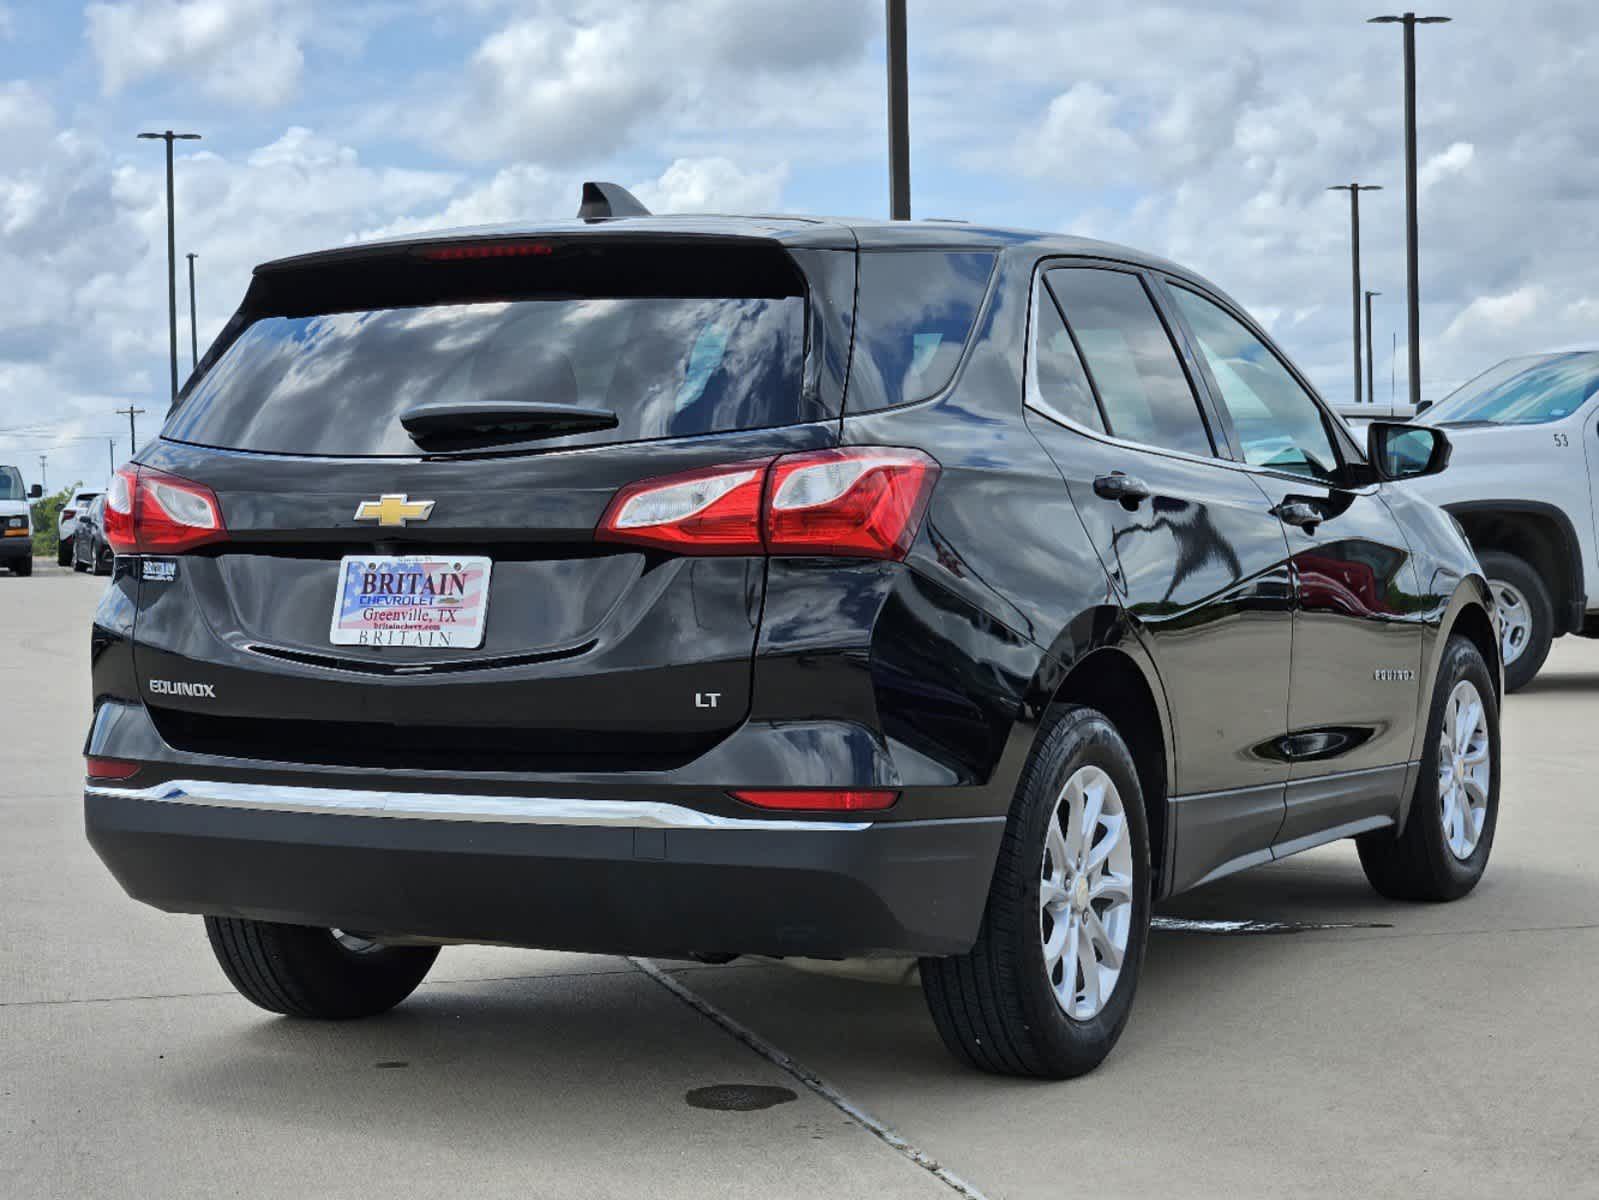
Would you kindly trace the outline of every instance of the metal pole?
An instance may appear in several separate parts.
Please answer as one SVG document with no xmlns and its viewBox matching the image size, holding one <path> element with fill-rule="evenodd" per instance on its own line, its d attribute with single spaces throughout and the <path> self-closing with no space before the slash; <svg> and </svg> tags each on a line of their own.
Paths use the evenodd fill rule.
<svg viewBox="0 0 1599 1200">
<path fill-rule="evenodd" d="M 1335 185 L 1327 190 L 1346 190 L 1350 193 L 1351 203 L 1352 301 L 1354 379 L 1353 383 L 1354 403 L 1358 405 L 1362 402 L 1361 319 L 1362 286 L 1361 282 L 1360 255 L 1359 196 L 1361 191 L 1381 190 L 1380 185 L 1363 185 L 1355 182 L 1345 185 Z"/>
<path fill-rule="evenodd" d="M 143 414 L 146 410 L 134 407 L 130 404 L 129 408 L 114 410 L 118 415 L 128 415 L 130 427 L 130 459 L 137 451 L 135 416 Z"/>
<path fill-rule="evenodd" d="M 1375 405 L 1375 392 L 1373 380 L 1374 360 L 1372 345 L 1372 298 L 1382 293 L 1373 291 L 1365 291 L 1366 355 L 1366 390 L 1369 401 Z"/>
<path fill-rule="evenodd" d="M 46 454 L 39 454 L 39 458 L 41 473 L 41 489 L 46 493 L 48 493 L 46 464 L 48 459 Z"/>
<path fill-rule="evenodd" d="M 1404 80 L 1405 102 L 1407 271 L 1409 362 L 1409 402 L 1413 407 L 1420 403 L 1419 250 L 1415 68 L 1415 15 L 1407 12 L 1404 16 Z"/>
<path fill-rule="evenodd" d="M 168 253 L 170 371 L 171 375 L 171 399 L 176 402 L 178 388 L 176 309 L 174 175 L 173 144 L 175 140 L 194 140 L 200 138 L 199 134 L 177 133 L 169 129 L 161 133 L 145 132 L 137 136 L 142 139 L 157 139 L 165 141 Z"/>
<path fill-rule="evenodd" d="M 910 163 L 908 117 L 907 26 L 905 0 L 886 0 L 887 66 L 890 181 L 890 217 L 895 220 L 909 220 L 911 215 L 910 196 Z"/>
<path fill-rule="evenodd" d="M 186 255 L 188 261 L 189 311 L 191 329 L 191 373 L 197 366 L 197 339 L 195 289 L 195 264 L 196 254 L 191 252 Z"/>
<path fill-rule="evenodd" d="M 114 438 L 108 438 L 108 464 L 110 473 L 114 474 L 116 469 L 114 445 Z"/>
</svg>

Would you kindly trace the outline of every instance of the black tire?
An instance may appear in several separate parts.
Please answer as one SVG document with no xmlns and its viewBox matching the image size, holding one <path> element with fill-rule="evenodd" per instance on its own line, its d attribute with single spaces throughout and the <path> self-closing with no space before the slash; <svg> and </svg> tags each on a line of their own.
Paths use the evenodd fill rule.
<svg viewBox="0 0 1599 1200">
<path fill-rule="evenodd" d="M 92 574 L 96 576 L 103 576 L 110 575 L 113 569 L 114 557 L 108 548 L 96 545 L 93 549 L 93 559 Z"/>
<path fill-rule="evenodd" d="M 248 1000 L 267 1011 L 295 1017 L 334 1020 L 354 1019 L 383 1013 L 403 1001 L 420 984 L 438 955 L 438 947 L 386 947 L 348 948 L 328 929 L 227 918 L 205 917 L 205 925 L 214 954 L 232 985 Z"/>
<path fill-rule="evenodd" d="M 1485 870 L 1495 834 L 1500 794 L 1500 747 L 1499 708 L 1490 672 L 1477 648 L 1468 640 L 1457 635 L 1447 642 L 1429 710 L 1423 755 L 1404 830 L 1397 836 L 1389 829 L 1361 835 L 1356 840 L 1361 864 L 1372 887 L 1386 898 L 1415 901 L 1450 901 L 1464 896 L 1474 888 Z M 1439 791 L 1439 746 L 1445 711 L 1451 691 L 1463 680 L 1475 686 L 1485 710 L 1490 758 L 1488 795 L 1483 827 L 1473 852 L 1464 860 L 1454 854 L 1447 843 Z"/>
<path fill-rule="evenodd" d="M 1507 693 L 1512 693 L 1522 688 L 1538 674 L 1547 658 L 1553 639 L 1554 609 L 1548 588 L 1541 576 L 1522 558 L 1506 551 L 1489 550 L 1479 553 L 1479 560 L 1492 587 L 1498 580 L 1510 585 L 1524 598 L 1532 624 L 1524 647 L 1517 659 L 1505 665 L 1505 685 Z"/>
<path fill-rule="evenodd" d="M 75 539 L 73 540 L 61 541 L 58 545 L 58 551 L 57 560 L 58 566 L 65 567 L 70 565 L 73 557 L 75 546 Z"/>
<path fill-rule="evenodd" d="M 938 1032 L 951 1052 L 975 1068 L 995 1073 L 1060 1079 L 1078 1076 L 1098 1066 L 1113 1048 L 1128 1020 L 1146 947 L 1150 915 L 1150 872 L 1147 828 L 1140 785 L 1131 754 L 1110 721 L 1093 709 L 1072 707 L 1053 711 L 1023 772 L 1010 811 L 982 923 L 974 947 L 964 955 L 921 960 L 922 987 Z M 1121 796 L 1132 853 L 1132 912 L 1121 972 L 1104 1006 L 1091 1019 L 1072 1019 L 1056 999 L 1045 964 L 1039 902 L 1046 830 L 1065 782 L 1083 766 L 1097 766 L 1110 777 Z"/>
<path fill-rule="evenodd" d="M 31 576 L 33 569 L 33 562 L 31 557 L 26 556 L 12 561 L 10 569 L 16 576 L 23 577 Z"/>
</svg>

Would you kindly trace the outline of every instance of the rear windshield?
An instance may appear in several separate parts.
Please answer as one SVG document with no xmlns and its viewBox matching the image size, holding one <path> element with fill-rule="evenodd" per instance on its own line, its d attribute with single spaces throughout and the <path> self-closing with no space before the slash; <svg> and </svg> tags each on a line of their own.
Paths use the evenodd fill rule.
<svg viewBox="0 0 1599 1200">
<path fill-rule="evenodd" d="M 353 305 L 340 311 L 263 315 L 248 323 L 176 408 L 162 433 L 167 439 L 230 449 L 323 456 L 414 456 L 421 451 L 400 418 L 420 405 L 555 404 L 614 413 L 615 427 L 559 436 L 513 438 L 519 449 L 539 449 L 708 434 L 797 423 L 809 418 L 802 398 L 806 305 L 803 295 L 710 294 L 702 273 L 687 295 L 573 295 L 570 264 L 558 295 L 509 296 L 473 286 L 466 297 L 443 292 L 436 304 Z M 438 278 L 483 280 L 482 274 L 458 269 Z M 409 275 L 399 295 L 413 299 L 418 291 Z"/>
</svg>

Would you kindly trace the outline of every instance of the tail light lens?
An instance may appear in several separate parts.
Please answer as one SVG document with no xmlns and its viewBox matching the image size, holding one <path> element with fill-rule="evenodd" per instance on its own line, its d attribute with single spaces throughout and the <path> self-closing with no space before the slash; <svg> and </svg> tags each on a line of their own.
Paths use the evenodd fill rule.
<svg viewBox="0 0 1599 1200">
<path fill-rule="evenodd" d="M 116 759 L 87 756 L 85 762 L 86 778 L 98 780 L 122 780 L 130 778 L 140 770 L 140 763 Z"/>
<path fill-rule="evenodd" d="M 843 812 L 881 811 L 892 806 L 898 799 L 898 791 L 878 789 L 804 789 L 757 790 L 732 790 L 731 796 L 755 807 L 788 811 Z"/>
<path fill-rule="evenodd" d="M 625 487 L 613 499 L 596 529 L 596 539 L 645 545 L 688 554 L 772 554 L 842 556 L 902 560 L 913 543 L 940 471 L 937 462 L 918 450 L 852 447 L 786 455 L 773 460 L 707 468 L 645 480 Z"/>
<path fill-rule="evenodd" d="M 60 515 L 61 519 L 65 520 L 74 518 L 77 515 L 75 509 L 68 508 L 61 511 Z"/>
<path fill-rule="evenodd" d="M 179 553 L 225 538 L 226 531 L 216 494 L 204 485 L 172 475 L 129 464 L 118 470 L 108 489 L 103 526 L 107 542 L 116 553 Z"/>
</svg>

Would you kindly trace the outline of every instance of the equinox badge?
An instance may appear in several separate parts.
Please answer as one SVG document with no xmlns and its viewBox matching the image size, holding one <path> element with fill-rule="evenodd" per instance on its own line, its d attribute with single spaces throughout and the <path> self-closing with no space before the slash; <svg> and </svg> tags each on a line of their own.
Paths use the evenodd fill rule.
<svg viewBox="0 0 1599 1200">
<path fill-rule="evenodd" d="M 354 515 L 355 520 L 376 520 L 380 526 L 405 526 L 410 520 L 425 521 L 431 515 L 435 502 L 431 500 L 409 501 L 406 493 L 396 494 L 384 494 L 377 500 L 367 500 L 359 504 Z"/>
</svg>

